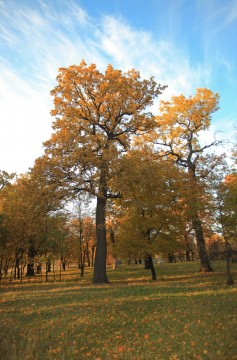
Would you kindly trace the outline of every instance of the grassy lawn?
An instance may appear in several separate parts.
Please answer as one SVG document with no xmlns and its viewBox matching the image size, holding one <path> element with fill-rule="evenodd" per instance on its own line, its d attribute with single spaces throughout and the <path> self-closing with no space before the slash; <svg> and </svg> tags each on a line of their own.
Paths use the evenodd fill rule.
<svg viewBox="0 0 237 360">
<path fill-rule="evenodd" d="M 166 264 L 156 264 L 158 279 L 155 283 L 151 281 L 149 270 L 144 270 L 142 265 L 122 266 L 116 270 L 108 269 L 108 276 L 111 282 L 107 285 L 91 285 L 91 270 L 86 269 L 86 277 L 82 280 L 78 275 L 78 269 L 69 269 L 67 278 L 62 282 L 26 282 L 8 285 L 3 283 L 0 289 L 0 359 L 6 360 L 37 359 L 69 359 L 112 359 L 160 359 L 187 359 L 233 360 L 237 358 L 237 264 L 231 265 L 236 284 L 230 287 L 225 284 L 224 263 L 213 263 L 215 272 L 210 274 L 198 274 L 199 263 L 188 263 Z"/>
</svg>

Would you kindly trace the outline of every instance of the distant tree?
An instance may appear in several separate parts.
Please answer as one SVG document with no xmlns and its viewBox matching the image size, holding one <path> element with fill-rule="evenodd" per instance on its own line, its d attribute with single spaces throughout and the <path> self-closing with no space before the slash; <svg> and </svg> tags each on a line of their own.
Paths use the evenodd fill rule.
<svg viewBox="0 0 237 360">
<path fill-rule="evenodd" d="M 51 181 L 57 183 L 59 188 L 66 189 L 72 194 L 87 192 L 97 199 L 96 212 L 96 235 L 97 241 L 93 281 L 95 283 L 104 283 L 108 282 L 106 271 L 107 244 L 106 239 L 106 207 L 108 199 L 120 197 L 119 193 L 114 193 L 110 186 L 110 179 L 118 176 L 117 164 L 119 159 L 130 147 L 131 138 L 147 131 L 154 126 L 154 116 L 145 110 L 161 92 L 166 87 L 158 85 L 152 78 L 148 80 L 141 80 L 139 72 L 134 70 L 123 73 L 109 65 L 104 73 L 99 72 L 94 64 L 88 65 L 83 60 L 79 66 L 74 65 L 67 68 L 61 68 L 57 78 L 58 84 L 52 92 L 54 99 L 54 109 L 51 114 L 56 117 L 53 126 L 54 132 L 50 140 L 45 143 L 46 158 L 51 169 Z"/>
<path fill-rule="evenodd" d="M 9 184 L 12 179 L 13 181 L 13 177 L 14 178 L 16 174 L 14 173 L 9 174 L 9 173 L 3 170 L 0 170 L 0 190 L 2 190 L 5 186 Z"/>
</svg>

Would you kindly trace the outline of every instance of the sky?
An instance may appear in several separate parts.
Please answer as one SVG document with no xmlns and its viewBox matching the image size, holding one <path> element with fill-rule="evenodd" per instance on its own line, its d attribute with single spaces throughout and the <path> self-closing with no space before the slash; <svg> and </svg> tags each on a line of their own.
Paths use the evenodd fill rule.
<svg viewBox="0 0 237 360">
<path fill-rule="evenodd" d="M 159 99 L 169 100 L 173 95 L 193 96 L 196 89 L 205 87 L 220 95 L 220 109 L 214 114 L 210 130 L 206 135 L 202 133 L 202 141 L 209 143 L 217 131 L 217 138 L 236 142 L 237 104 L 237 0 L 17 0 L 0 0 L 0 169 L 10 172 L 25 173 L 34 164 L 34 160 L 43 154 L 43 142 L 51 137 L 53 116 L 49 115 L 54 103 L 50 92 L 56 85 L 56 79 L 58 68 L 80 63 L 83 58 L 87 64 L 95 63 L 100 71 L 104 71 L 108 64 L 123 71 L 133 68 L 140 71 L 142 78 L 153 76 L 158 83 L 169 86 Z M 154 114 L 159 106 L 158 100 L 153 107 Z M 224 150 L 230 151 L 227 145 Z"/>
</svg>

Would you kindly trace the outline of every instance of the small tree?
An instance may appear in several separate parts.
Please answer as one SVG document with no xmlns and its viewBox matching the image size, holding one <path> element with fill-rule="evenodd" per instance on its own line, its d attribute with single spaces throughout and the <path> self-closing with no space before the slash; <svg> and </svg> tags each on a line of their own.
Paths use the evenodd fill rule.
<svg viewBox="0 0 237 360">
<path fill-rule="evenodd" d="M 152 279 L 156 280 L 156 275 L 153 263 L 153 256 L 167 251 L 176 249 L 181 246 L 178 241 L 184 225 L 180 218 L 182 208 L 179 205 L 179 193 L 178 193 L 180 178 L 179 170 L 170 162 L 166 162 L 162 160 L 157 161 L 151 152 L 145 153 L 145 148 L 142 152 L 132 151 L 127 158 L 122 161 L 121 166 L 120 187 L 123 197 L 120 203 L 121 209 L 121 215 L 120 224 L 117 237 L 118 237 L 117 251 L 124 253 L 126 252 L 138 257 L 143 256 L 152 274 Z"/>
</svg>

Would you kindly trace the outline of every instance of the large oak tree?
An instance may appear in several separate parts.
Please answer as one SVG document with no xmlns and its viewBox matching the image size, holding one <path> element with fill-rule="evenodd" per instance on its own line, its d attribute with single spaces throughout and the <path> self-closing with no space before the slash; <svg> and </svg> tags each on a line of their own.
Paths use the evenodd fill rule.
<svg viewBox="0 0 237 360">
<path fill-rule="evenodd" d="M 103 74 L 92 64 L 88 66 L 83 60 L 79 66 L 74 65 L 67 68 L 61 68 L 57 78 L 58 84 L 52 92 L 54 99 L 54 109 L 51 114 L 56 117 L 53 126 L 54 132 L 50 140 L 45 143 L 46 150 L 53 177 L 58 186 L 66 189 L 73 194 L 86 191 L 97 199 L 96 214 L 96 231 L 97 243 L 93 282 L 98 283 L 108 282 L 106 271 L 106 256 L 107 252 L 106 235 L 106 207 L 107 199 L 120 196 L 113 192 L 110 186 L 110 178 L 118 176 L 117 161 L 130 147 L 131 136 L 146 132 L 154 126 L 154 118 L 150 112 L 146 112 L 146 108 L 152 104 L 154 99 L 158 96 L 165 87 L 157 84 L 152 77 L 148 80 L 142 80 L 138 71 L 133 70 L 123 73 L 109 65 Z"/>
<path fill-rule="evenodd" d="M 202 187 L 199 178 L 198 168 L 200 164 L 200 155 L 207 149 L 217 144 L 217 141 L 213 141 L 207 144 L 201 144 L 199 137 L 201 132 L 207 130 L 210 125 L 212 113 L 218 109 L 219 96 L 206 89 L 197 89 L 196 95 L 186 98 L 182 95 L 173 97 L 170 102 L 161 102 L 160 114 L 157 118 L 157 123 L 159 127 L 157 144 L 160 145 L 166 155 L 173 158 L 179 166 L 183 167 L 186 171 L 186 175 L 184 178 L 184 184 L 187 190 L 186 195 L 187 204 L 189 212 L 189 217 L 196 235 L 196 239 L 200 258 L 201 266 L 200 271 L 213 271 L 209 261 L 204 238 L 202 223 L 200 215 L 200 211 L 202 207 L 203 196 Z"/>
</svg>

